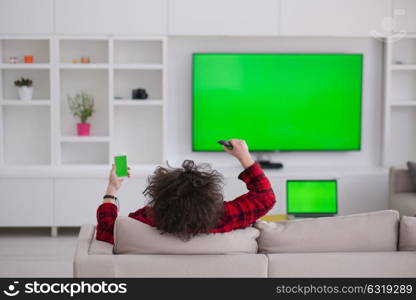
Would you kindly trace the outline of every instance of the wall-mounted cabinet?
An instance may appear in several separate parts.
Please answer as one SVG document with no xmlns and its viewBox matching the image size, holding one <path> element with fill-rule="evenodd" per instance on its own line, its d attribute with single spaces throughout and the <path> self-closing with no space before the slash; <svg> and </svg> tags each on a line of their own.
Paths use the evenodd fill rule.
<svg viewBox="0 0 416 300">
<path fill-rule="evenodd" d="M 385 36 L 389 34 L 389 18 L 393 16 L 396 22 L 394 31 L 416 32 L 416 2 L 412 0 L 259 0 L 210 0 L 87 0 L 2 0 L 0 4 L 0 34 L 35 34 L 106 35 L 226 35 L 249 36 L 356 36 L 360 37 Z M 118 47 L 123 48 L 123 42 Z"/>
<path fill-rule="evenodd" d="M 412 0 L 393 0 L 393 15 L 396 22 L 396 27 L 393 29 L 396 31 L 403 31 L 407 32 L 416 33 L 416 1 Z"/>
<path fill-rule="evenodd" d="M 101 194 L 106 183 L 106 179 L 88 179 L 83 178 L 79 179 L 56 179 L 54 182 L 54 197 L 55 201 L 54 210 L 55 224 L 62 226 L 77 226 L 89 223 L 96 224 L 96 218 L 95 214 L 97 206 L 102 202 L 97 195 Z M 80 191 L 82 191 L 82 198 L 80 195 Z"/>
<path fill-rule="evenodd" d="M 53 25 L 53 4 L 54 0 L 1 0 L 0 5 L 0 34 L 50 34 L 54 32 Z"/>
<path fill-rule="evenodd" d="M 384 36 L 389 33 L 382 28 L 382 21 L 391 16 L 391 0 L 339 0 L 335 1 L 331 0 L 280 0 L 280 34 L 286 36 L 369 36 Z"/>
<path fill-rule="evenodd" d="M 55 0 L 55 32 L 59 34 L 129 34 L 152 35 L 159 35 L 166 34 L 167 10 L 167 0 L 154 0 L 150 1 L 146 0 L 87 0 L 73 0 L 69 1 L 65 0 Z"/>
<path fill-rule="evenodd" d="M 0 211 L 0 226 L 53 226 L 53 179 L 30 179 L 26 178 L 6 179 L 1 178 L 0 181 L 0 189 L 5 197 L 1 197 L 0 203 L 1 201 L 2 208 Z"/>
<path fill-rule="evenodd" d="M 213 0 L 209 1 L 203 0 L 177 0 L 169 2 L 169 35 L 245 35 L 249 36 L 256 35 L 278 35 L 279 5 L 279 0 L 259 0 L 255 1 L 249 0 L 229 0 L 225 1 L 219 0 Z"/>
</svg>

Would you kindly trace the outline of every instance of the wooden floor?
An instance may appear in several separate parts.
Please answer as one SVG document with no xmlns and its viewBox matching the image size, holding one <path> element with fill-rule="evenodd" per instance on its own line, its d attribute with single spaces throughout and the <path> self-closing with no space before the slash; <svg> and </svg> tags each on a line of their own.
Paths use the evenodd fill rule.
<svg viewBox="0 0 416 300">
<path fill-rule="evenodd" d="M 58 237 L 51 237 L 50 233 L 50 229 L 44 228 L 0 228 L 0 277 L 72 277 L 72 266 L 76 245 L 79 228 L 72 228 L 58 229 Z"/>
</svg>

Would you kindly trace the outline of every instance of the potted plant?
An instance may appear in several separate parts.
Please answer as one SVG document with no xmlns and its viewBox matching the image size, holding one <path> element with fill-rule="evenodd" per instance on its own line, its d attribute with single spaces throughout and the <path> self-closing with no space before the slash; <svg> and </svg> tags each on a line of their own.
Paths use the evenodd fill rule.
<svg viewBox="0 0 416 300">
<path fill-rule="evenodd" d="M 69 107 L 74 117 L 78 117 L 80 119 L 80 123 L 77 123 L 77 132 L 78 136 L 90 136 L 90 124 L 86 122 L 88 118 L 92 116 L 95 111 L 94 104 L 94 97 L 86 92 L 82 91 L 78 93 L 73 97 L 69 95 L 67 97 Z"/>
<path fill-rule="evenodd" d="M 18 86 L 18 90 L 19 98 L 22 100 L 31 100 L 33 96 L 33 89 L 32 84 L 33 86 L 33 82 L 32 80 L 27 78 L 21 77 L 21 79 L 16 80 L 14 83 L 17 88 Z"/>
</svg>

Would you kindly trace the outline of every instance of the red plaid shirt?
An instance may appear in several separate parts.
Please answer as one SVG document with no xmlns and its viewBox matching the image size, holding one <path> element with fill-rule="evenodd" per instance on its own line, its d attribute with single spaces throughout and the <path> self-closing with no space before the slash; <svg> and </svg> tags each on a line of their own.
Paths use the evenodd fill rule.
<svg viewBox="0 0 416 300">
<path fill-rule="evenodd" d="M 275 196 L 270 183 L 259 164 L 255 163 L 240 174 L 238 178 L 245 182 L 249 191 L 232 201 L 224 202 L 224 214 L 217 227 L 208 232 L 215 233 L 228 232 L 236 229 L 248 227 L 252 224 L 259 218 L 266 214 L 275 204 Z M 111 203 L 102 203 L 97 210 L 97 230 L 96 234 L 97 240 L 108 242 L 114 244 L 113 234 L 114 224 L 117 217 L 117 206 Z M 148 211 L 152 207 L 146 206 L 128 215 L 132 218 L 154 227 L 156 226 L 148 215 Z"/>
</svg>

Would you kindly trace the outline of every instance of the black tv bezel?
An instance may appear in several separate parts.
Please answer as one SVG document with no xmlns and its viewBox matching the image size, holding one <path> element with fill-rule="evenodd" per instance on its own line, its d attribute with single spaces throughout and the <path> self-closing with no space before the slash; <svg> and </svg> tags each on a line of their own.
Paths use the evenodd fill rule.
<svg viewBox="0 0 416 300">
<path fill-rule="evenodd" d="M 224 151 L 220 149 L 216 150 L 199 150 L 195 149 L 194 140 L 194 103 L 195 99 L 194 90 L 194 83 L 195 75 L 194 77 L 195 65 L 195 56 L 200 54 L 209 55 L 217 55 L 219 54 L 224 55 L 249 54 L 247 55 L 255 54 L 274 55 L 278 54 L 285 55 L 283 54 L 296 55 L 355 55 L 361 56 L 361 79 L 360 86 L 361 90 L 360 99 L 360 117 L 359 128 L 360 134 L 359 143 L 357 148 L 345 149 L 287 149 L 283 150 L 279 149 L 272 150 L 268 149 L 266 150 L 256 149 L 249 152 L 349 152 L 355 151 L 353 152 L 361 151 L 362 147 L 362 136 L 363 102 L 364 59 L 364 53 L 345 53 L 341 52 L 337 53 L 333 52 L 325 53 L 312 53 L 308 52 L 302 53 L 290 53 L 284 52 L 280 53 L 260 52 L 262 53 L 252 52 L 243 53 L 235 52 L 192 52 L 192 85 L 191 89 L 192 99 L 192 106 L 191 110 L 192 114 L 191 123 L 191 144 L 192 152 L 197 152 L 218 153 Z M 212 141 L 215 143 L 218 141 Z"/>
<path fill-rule="evenodd" d="M 289 215 L 307 216 L 322 215 L 334 215 L 338 214 L 338 180 L 336 179 L 290 179 L 286 180 L 286 214 Z M 335 212 L 288 212 L 289 190 L 288 186 L 290 182 L 335 182 L 336 207 L 336 208 Z"/>
</svg>

